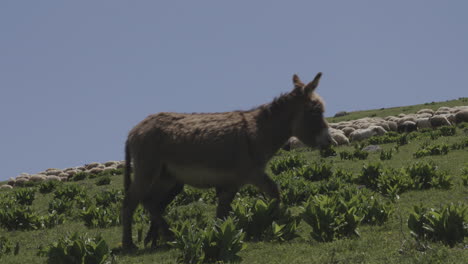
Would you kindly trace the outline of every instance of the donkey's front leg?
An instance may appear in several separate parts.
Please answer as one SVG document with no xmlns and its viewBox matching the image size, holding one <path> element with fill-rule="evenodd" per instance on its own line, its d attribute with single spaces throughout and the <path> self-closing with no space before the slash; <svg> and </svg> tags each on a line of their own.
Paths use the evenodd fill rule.
<svg viewBox="0 0 468 264">
<path fill-rule="evenodd" d="M 255 186 L 262 192 L 268 195 L 270 198 L 275 199 L 279 202 L 280 202 L 280 191 L 279 187 L 266 173 L 262 172 L 261 174 L 257 174 L 255 178 L 253 178 L 252 183 Z"/>
<path fill-rule="evenodd" d="M 231 211 L 231 203 L 235 196 L 238 190 L 238 188 L 231 187 L 227 188 L 221 187 L 216 187 L 216 192 L 218 199 L 218 205 L 216 213 L 216 217 L 222 219 L 228 216 L 230 211 Z"/>
</svg>

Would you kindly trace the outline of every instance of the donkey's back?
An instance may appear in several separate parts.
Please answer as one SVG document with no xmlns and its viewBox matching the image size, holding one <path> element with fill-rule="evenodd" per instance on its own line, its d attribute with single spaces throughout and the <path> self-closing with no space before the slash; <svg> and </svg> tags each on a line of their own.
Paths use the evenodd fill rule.
<svg viewBox="0 0 468 264">
<path fill-rule="evenodd" d="M 242 184 L 240 178 L 235 176 L 241 171 L 249 170 L 249 134 L 248 113 L 238 111 L 234 112 L 201 114 L 161 113 L 149 116 L 137 125 L 129 134 L 128 143 L 133 160 L 134 166 L 137 171 L 146 172 L 157 164 L 165 168 L 167 175 L 174 177 L 179 181 L 198 187 L 210 187 L 222 184 Z"/>
</svg>

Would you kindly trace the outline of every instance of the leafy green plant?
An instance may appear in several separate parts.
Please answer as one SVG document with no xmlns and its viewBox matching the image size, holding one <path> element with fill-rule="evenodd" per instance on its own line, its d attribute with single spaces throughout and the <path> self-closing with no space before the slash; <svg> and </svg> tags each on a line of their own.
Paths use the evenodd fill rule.
<svg viewBox="0 0 468 264">
<path fill-rule="evenodd" d="M 410 229 L 413 236 L 417 239 L 421 240 L 428 239 L 434 241 L 440 241 L 452 247 L 457 243 L 463 242 L 464 238 L 468 236 L 468 206 L 461 204 L 454 205 L 454 203 L 444 206 L 440 209 L 429 209 L 422 206 L 415 206 L 408 219 L 408 226 Z"/>
<path fill-rule="evenodd" d="M 406 145 L 409 143 L 408 136 L 408 134 L 404 133 L 406 134 L 401 135 L 398 139 L 396 143 L 397 143 L 397 146 L 401 146 Z"/>
<path fill-rule="evenodd" d="M 270 162 L 270 167 L 273 174 L 277 175 L 285 171 L 289 170 L 293 170 L 297 168 L 301 167 L 306 164 L 305 160 L 304 160 L 297 155 L 295 154 L 290 154 L 276 158 Z"/>
<path fill-rule="evenodd" d="M 48 210 L 51 214 L 54 210 L 55 211 L 60 214 L 72 215 L 71 214 L 73 208 L 74 202 L 74 201 L 67 198 L 59 199 L 55 198 L 50 201 L 48 206 Z"/>
<path fill-rule="evenodd" d="M 276 183 L 279 184 L 281 191 L 280 193 L 282 202 L 288 205 L 297 205 L 302 203 L 306 201 L 309 197 L 314 195 L 318 193 L 318 188 L 309 181 L 301 177 L 296 176 L 294 171 L 287 171 L 273 177 Z"/>
<path fill-rule="evenodd" d="M 377 189 L 378 185 L 378 179 L 381 175 L 383 171 L 382 165 L 379 163 L 372 163 L 370 164 L 366 164 L 362 167 L 362 171 L 359 177 L 358 178 L 358 182 L 365 185 L 367 187 L 373 189 Z"/>
<path fill-rule="evenodd" d="M 441 135 L 444 136 L 452 136 L 456 135 L 456 127 L 452 126 L 444 126 L 437 129 L 439 130 Z"/>
<path fill-rule="evenodd" d="M 360 150 L 361 149 L 355 149 L 353 153 L 353 155 L 356 159 L 361 160 L 366 160 L 369 154 L 368 152 Z"/>
<path fill-rule="evenodd" d="M 389 151 L 384 151 L 383 149 L 380 153 L 380 159 L 381 161 L 390 160 L 392 158 L 393 154 L 393 150 L 391 148 Z"/>
<path fill-rule="evenodd" d="M 3 255 L 10 254 L 13 252 L 13 243 L 7 238 L 3 236 L 0 236 L 0 259 Z"/>
<path fill-rule="evenodd" d="M 320 242 L 329 242 L 344 237 L 359 236 L 357 228 L 362 218 L 356 215 L 357 207 L 348 206 L 343 200 L 328 196 L 322 195 L 311 197 L 304 206 L 304 210 L 301 216 L 306 223 L 311 226 L 312 230 L 310 234 L 312 238 Z"/>
<path fill-rule="evenodd" d="M 83 171 L 79 172 L 72 176 L 71 180 L 74 181 L 80 181 L 85 179 L 89 177 L 89 174 L 86 172 Z"/>
<path fill-rule="evenodd" d="M 174 234 L 175 240 L 169 244 L 173 246 L 173 247 L 178 249 L 183 253 L 178 260 L 184 263 L 210 263 L 220 261 L 227 261 L 234 260 L 238 258 L 237 254 L 246 247 L 243 241 L 244 233 L 238 229 L 235 220 L 229 216 L 226 220 L 216 220 L 213 225 L 208 227 L 203 230 L 197 228 L 187 220 L 177 227 L 171 229 Z"/>
<path fill-rule="evenodd" d="M 238 221 L 238 227 L 245 231 L 247 240 L 260 240 L 266 238 L 282 241 L 293 239 L 297 228 L 298 219 L 293 217 L 290 211 L 283 206 L 279 206 L 278 201 L 274 200 L 274 199 L 267 202 L 260 199 L 253 200 L 243 199 L 238 199 L 234 201 L 232 209 L 232 214 Z"/>
<path fill-rule="evenodd" d="M 80 236 L 76 233 L 62 238 L 43 249 L 39 249 L 38 255 L 47 257 L 47 264 L 54 264 L 69 263 L 72 264 L 104 264 L 111 254 L 106 241 L 100 236 L 89 238 L 85 236 Z"/>
<path fill-rule="evenodd" d="M 451 177 L 445 173 L 438 171 L 437 166 L 432 162 L 417 162 L 406 168 L 406 171 L 413 181 L 413 188 L 418 189 L 427 189 L 432 187 L 436 188 L 438 187 L 447 189 L 452 186 Z"/>
<path fill-rule="evenodd" d="M 355 157 L 354 156 L 352 152 L 346 151 L 341 151 L 343 152 L 339 152 L 340 159 L 343 160 L 354 160 Z"/>
<path fill-rule="evenodd" d="M 95 227 L 104 228 L 119 225 L 120 223 L 120 211 L 119 205 L 113 204 L 106 207 L 97 207 L 93 205 L 87 208 L 83 208 L 80 215 L 83 220 L 84 220 L 85 226 L 92 228 L 97 228 Z"/>
<path fill-rule="evenodd" d="M 207 190 L 195 188 L 189 186 L 185 186 L 183 190 L 177 195 L 172 203 L 174 205 L 186 205 L 193 202 L 200 201 L 204 201 L 208 203 L 214 203 L 216 200 L 216 195 L 213 189 Z"/>
<path fill-rule="evenodd" d="M 60 199 L 64 199 L 75 200 L 81 197 L 85 197 L 87 196 L 85 191 L 84 188 L 77 185 L 65 185 L 60 188 L 55 190 L 54 194 L 54 198 Z"/>
<path fill-rule="evenodd" d="M 59 213 L 55 211 L 51 211 L 53 212 L 49 212 L 49 214 L 44 216 L 40 216 L 41 227 L 44 228 L 52 228 L 65 222 L 65 215 Z"/>
<path fill-rule="evenodd" d="M 45 194 L 49 193 L 56 189 L 56 188 L 59 184 L 63 184 L 59 181 L 46 181 L 39 184 L 38 188 L 40 193 Z"/>
<path fill-rule="evenodd" d="M 450 147 L 449 149 L 449 145 L 445 144 L 442 144 L 438 145 L 424 146 L 413 154 L 414 157 L 416 158 L 420 158 L 425 156 L 440 155 L 444 155 L 448 154 Z"/>
<path fill-rule="evenodd" d="M 0 226 L 10 231 L 15 230 L 32 230 L 39 229 L 42 225 L 39 216 L 29 207 L 17 206 L 13 206 L 8 208 L 3 208 L 0 212 Z"/>
<path fill-rule="evenodd" d="M 98 178 L 98 180 L 96 182 L 96 184 L 97 186 L 108 185 L 111 183 L 111 180 L 109 176 L 105 176 Z"/>
<path fill-rule="evenodd" d="M 21 205 L 32 205 L 33 202 L 35 198 L 35 194 L 36 190 L 35 188 L 23 188 L 15 191 L 14 194 L 15 197 L 17 202 Z"/>
<path fill-rule="evenodd" d="M 108 206 L 112 204 L 119 203 L 123 201 L 123 194 L 121 190 L 107 190 L 97 194 L 95 197 L 96 205 L 99 206 L 104 206 L 102 207 Z"/>
<path fill-rule="evenodd" d="M 468 166 L 465 166 L 462 170 L 462 172 L 461 177 L 463 186 L 468 186 Z"/>
<path fill-rule="evenodd" d="M 302 177 L 308 180 L 313 181 L 317 181 L 330 178 L 333 174 L 331 167 L 331 165 L 326 163 L 313 163 L 311 164 L 307 164 L 297 168 L 294 172 L 295 176 Z"/>
<path fill-rule="evenodd" d="M 394 143 L 399 141 L 401 137 L 405 136 L 392 131 L 389 132 L 381 136 L 374 136 L 368 139 L 368 142 L 373 145 L 377 145 L 390 143 Z"/>
<path fill-rule="evenodd" d="M 324 158 L 335 156 L 337 155 L 337 153 L 335 149 L 331 146 L 329 146 L 329 147 L 321 149 L 320 150 L 319 152 L 321 157 Z"/>
<path fill-rule="evenodd" d="M 404 170 L 384 169 L 381 174 L 377 180 L 377 189 L 381 194 L 388 195 L 391 199 L 395 199 L 400 194 L 407 190 L 412 188 L 414 182 Z"/>
<path fill-rule="evenodd" d="M 206 215 L 208 205 L 200 201 L 197 202 L 194 202 L 189 205 L 183 205 L 171 207 L 166 216 L 168 221 L 177 225 L 186 221 L 189 221 L 198 227 L 206 227 L 208 223 L 208 219 L 212 218 L 212 214 Z"/>
</svg>

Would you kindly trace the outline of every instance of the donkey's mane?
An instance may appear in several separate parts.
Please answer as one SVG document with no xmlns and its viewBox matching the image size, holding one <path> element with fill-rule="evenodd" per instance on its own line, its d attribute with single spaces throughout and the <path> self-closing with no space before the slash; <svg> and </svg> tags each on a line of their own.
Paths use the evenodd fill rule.
<svg viewBox="0 0 468 264">
<path fill-rule="evenodd" d="M 275 114 L 281 110 L 285 104 L 289 103 L 295 97 L 294 93 L 288 92 L 290 93 L 284 93 L 279 96 L 274 98 L 272 102 L 260 105 L 251 109 L 250 111 L 259 111 L 259 116 L 262 117 L 268 117 L 274 114 Z"/>
</svg>

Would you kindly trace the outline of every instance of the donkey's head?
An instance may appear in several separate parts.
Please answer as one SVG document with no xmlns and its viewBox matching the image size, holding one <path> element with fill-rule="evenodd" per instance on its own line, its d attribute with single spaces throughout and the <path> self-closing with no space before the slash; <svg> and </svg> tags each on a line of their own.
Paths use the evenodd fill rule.
<svg viewBox="0 0 468 264">
<path fill-rule="evenodd" d="M 298 102 L 292 126 L 292 134 L 301 140 L 302 142 L 311 147 L 320 147 L 320 148 L 328 146 L 333 142 L 333 140 L 330 134 L 327 122 L 324 118 L 324 104 L 321 98 L 314 92 L 318 85 L 322 74 L 318 73 L 312 82 L 306 84 L 302 83 L 297 75 L 293 75 L 293 83 L 295 87 L 292 93 L 296 98 L 296 102 Z"/>
</svg>

